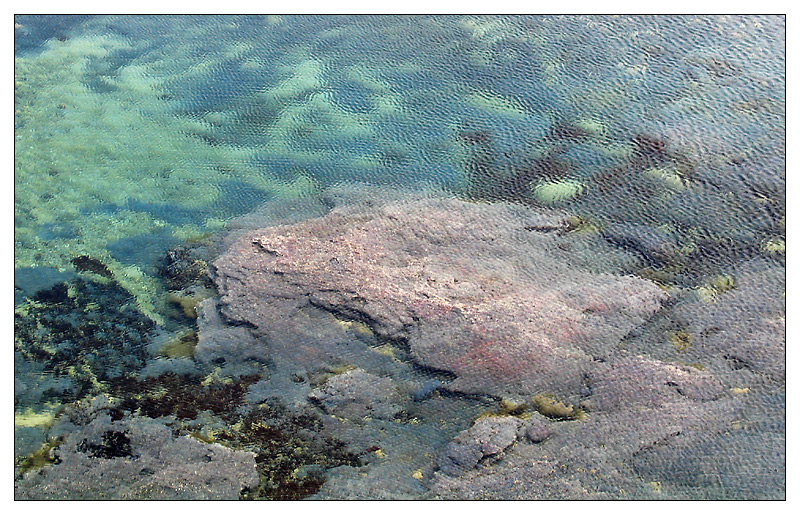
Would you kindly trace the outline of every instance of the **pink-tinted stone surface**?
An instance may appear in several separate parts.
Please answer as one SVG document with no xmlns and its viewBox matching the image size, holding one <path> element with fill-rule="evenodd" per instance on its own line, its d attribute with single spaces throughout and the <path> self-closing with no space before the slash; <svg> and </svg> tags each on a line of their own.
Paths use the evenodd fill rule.
<svg viewBox="0 0 800 515">
<path fill-rule="evenodd" d="M 466 203 L 457 200 L 427 199 L 387 204 L 378 208 L 336 208 L 328 215 L 292 225 L 264 228 L 246 234 L 215 262 L 216 280 L 222 294 L 221 312 L 233 322 L 247 322 L 268 340 L 277 340 L 300 308 L 311 305 L 366 323 L 378 336 L 408 343 L 413 359 L 422 365 L 451 372 L 458 377 L 448 387 L 453 390 L 496 395 L 529 394 L 545 390 L 571 396 L 580 391 L 588 366 L 607 357 L 626 334 L 658 310 L 666 295 L 653 284 L 640 278 L 582 271 L 557 256 L 557 247 L 568 237 L 562 217 L 513 206 Z"/>
</svg>

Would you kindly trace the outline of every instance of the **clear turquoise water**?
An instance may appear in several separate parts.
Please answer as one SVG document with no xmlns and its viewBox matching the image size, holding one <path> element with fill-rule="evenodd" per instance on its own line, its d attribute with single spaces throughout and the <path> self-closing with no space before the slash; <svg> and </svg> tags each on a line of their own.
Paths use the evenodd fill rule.
<svg viewBox="0 0 800 515">
<path fill-rule="evenodd" d="M 62 17 L 20 16 L 15 25 L 15 306 L 19 318 L 29 316 L 37 293 L 78 276 L 102 281 L 106 271 L 144 320 L 158 330 L 162 343 L 192 324 L 179 320 L 158 267 L 168 249 L 216 239 L 233 220 L 271 202 L 310 202 L 331 186 L 362 183 L 397 188 L 423 186 L 474 200 L 509 200 L 567 210 L 593 227 L 642 226 L 674 239 L 690 263 L 674 270 L 667 265 L 643 266 L 640 275 L 713 297 L 740 262 L 764 258 L 769 266 L 782 271 L 785 241 L 785 20 L 781 17 L 644 17 L 338 16 Z M 74 372 L 54 373 L 29 355 L 18 355 L 16 410 L 31 442 L 18 437 L 17 454 L 23 457 L 39 447 L 46 425 L 22 417 L 51 412 L 74 399 Z M 522 197 L 502 186 L 532 167 L 537 172 L 525 176 Z M 650 149 L 651 158 L 634 173 L 629 170 L 641 144 Z M 471 145 L 464 141 L 475 134 L 485 135 L 487 144 Z M 647 239 L 625 244 L 640 253 Z M 103 390 L 95 385 L 79 391 L 88 394 Z M 94 268 L 75 263 L 86 256 Z"/>
</svg>

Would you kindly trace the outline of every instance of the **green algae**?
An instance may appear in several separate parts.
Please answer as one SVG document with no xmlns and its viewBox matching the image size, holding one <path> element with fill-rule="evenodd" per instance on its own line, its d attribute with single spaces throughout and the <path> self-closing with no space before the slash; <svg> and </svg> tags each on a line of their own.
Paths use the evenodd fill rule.
<svg viewBox="0 0 800 515">
<path fill-rule="evenodd" d="M 134 295 L 139 310 L 158 324 L 164 324 L 165 292 L 160 282 L 136 264 L 122 263 L 107 249 L 117 241 L 158 233 L 186 239 L 219 228 L 226 221 L 214 216 L 220 195 L 219 182 L 238 180 L 264 192 L 264 199 L 273 196 L 291 198 L 307 195 L 316 185 L 308 175 L 282 179 L 258 171 L 249 164 L 253 150 L 209 145 L 201 136 L 208 135 L 214 127 L 201 120 L 171 115 L 163 94 L 172 76 L 159 75 L 158 65 L 131 63 L 112 75 L 102 73 L 101 63 L 122 52 L 135 50 L 130 41 L 104 35 L 49 42 L 39 55 L 15 58 L 15 267 L 47 266 L 59 270 L 71 270 L 75 259 L 88 255 L 102 263 L 122 287 Z M 176 223 L 155 214 L 128 207 L 131 202 L 147 205 L 161 205 L 200 212 L 196 225 Z M 106 86 L 101 94 L 90 86 L 100 79 Z M 43 234 L 50 225 L 59 228 L 54 235 Z"/>
<path fill-rule="evenodd" d="M 733 277 L 726 275 L 717 275 L 712 277 L 703 285 L 697 288 L 696 293 L 699 299 L 705 303 L 713 303 L 717 301 L 719 295 L 723 294 L 736 288 L 736 284 Z"/>
<path fill-rule="evenodd" d="M 761 245 L 761 249 L 763 253 L 770 256 L 785 255 L 786 251 L 786 243 L 784 238 L 780 237 L 773 237 L 764 241 Z"/>
<path fill-rule="evenodd" d="M 26 457 L 16 459 L 16 463 L 17 469 L 20 474 L 24 474 L 36 470 L 58 463 L 58 459 L 55 455 L 55 451 L 63 442 L 59 439 L 48 439 L 40 448 Z"/>
<path fill-rule="evenodd" d="M 607 134 L 608 128 L 604 122 L 598 119 L 592 118 L 584 118 L 572 123 L 574 126 L 590 136 L 597 138 L 602 138 Z"/>
<path fill-rule="evenodd" d="M 670 343 L 678 352 L 684 352 L 688 351 L 692 344 L 694 340 L 694 335 L 686 331 L 675 331 L 667 333 L 667 336 Z"/>
<path fill-rule="evenodd" d="M 170 358 L 193 358 L 195 349 L 198 342 L 197 330 L 186 330 L 167 342 L 159 351 L 160 355 Z"/>
<path fill-rule="evenodd" d="M 50 409 L 39 412 L 35 412 L 31 408 L 27 408 L 24 412 L 14 414 L 14 427 L 32 427 L 49 428 L 54 422 L 56 414 L 56 410 Z"/>
<path fill-rule="evenodd" d="M 513 416 L 522 419 L 528 419 L 531 415 L 531 408 L 530 404 L 524 401 L 517 399 L 504 398 L 500 400 L 500 404 L 499 411 L 495 414 L 498 416 Z"/>
<path fill-rule="evenodd" d="M 565 225 L 565 231 L 568 233 L 576 233 L 587 234 L 598 233 L 600 229 L 597 224 L 588 217 L 576 215 L 573 215 L 566 218 L 564 223 Z"/>
<path fill-rule="evenodd" d="M 719 275 L 712 277 L 709 281 L 709 285 L 717 291 L 717 292 L 722 293 L 735 289 L 736 285 L 733 277 L 725 275 Z"/>
<path fill-rule="evenodd" d="M 642 172 L 647 176 L 657 181 L 669 190 L 680 191 L 687 189 L 687 184 L 683 175 L 677 167 L 673 166 L 662 166 L 658 167 L 650 168 Z"/>
<path fill-rule="evenodd" d="M 213 296 L 213 293 L 209 290 L 200 287 L 197 291 L 187 292 L 172 292 L 167 296 L 168 301 L 180 307 L 184 315 L 190 319 L 196 319 L 198 315 L 197 312 L 197 307 L 200 302 Z"/>
<path fill-rule="evenodd" d="M 357 366 L 350 364 L 344 364 L 340 365 L 331 365 L 324 368 L 323 370 L 313 373 L 309 379 L 309 383 L 314 387 L 322 385 L 332 377 L 346 373 L 358 369 Z"/>
<path fill-rule="evenodd" d="M 532 405 L 543 415 L 549 418 L 557 420 L 584 420 L 587 416 L 584 410 L 565 403 L 556 399 L 553 395 L 547 394 L 540 394 L 532 397 Z"/>
<path fill-rule="evenodd" d="M 525 117 L 527 114 L 525 107 L 516 100 L 502 96 L 487 90 L 476 90 L 465 97 L 467 102 L 478 108 L 491 112 L 501 114 L 520 117 Z"/>
<path fill-rule="evenodd" d="M 545 204 L 553 204 L 566 201 L 574 198 L 580 195 L 583 191 L 585 187 L 582 182 L 574 180 L 564 180 L 560 181 L 543 181 L 533 186 L 532 191 L 534 198 Z"/>
</svg>

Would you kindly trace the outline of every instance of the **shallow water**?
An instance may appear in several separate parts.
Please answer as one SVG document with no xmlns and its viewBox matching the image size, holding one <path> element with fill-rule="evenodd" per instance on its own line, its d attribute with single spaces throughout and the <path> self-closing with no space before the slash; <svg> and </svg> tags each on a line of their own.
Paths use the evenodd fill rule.
<svg viewBox="0 0 800 515">
<path fill-rule="evenodd" d="M 777 16 L 515 16 L 330 16 L 72 17 L 18 16 L 15 25 L 15 491 L 17 498 L 656 498 L 785 498 L 785 19 Z M 266 238 L 261 255 L 252 248 L 253 229 Z"/>
</svg>

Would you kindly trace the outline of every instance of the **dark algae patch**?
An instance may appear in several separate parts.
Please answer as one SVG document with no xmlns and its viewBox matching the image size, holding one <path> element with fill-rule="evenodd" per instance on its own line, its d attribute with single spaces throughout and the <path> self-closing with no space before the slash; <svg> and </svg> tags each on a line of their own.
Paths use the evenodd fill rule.
<svg viewBox="0 0 800 515">
<path fill-rule="evenodd" d="M 226 427 L 209 435 L 195 431 L 188 432 L 190 436 L 208 443 L 218 443 L 232 448 L 254 452 L 260 480 L 259 488 L 242 492 L 242 499 L 292 500 L 305 498 L 316 493 L 325 481 L 323 470 L 341 465 L 360 466 L 358 457 L 346 451 L 342 443 L 319 435 L 322 428 L 321 422 L 314 413 L 293 413 L 274 400 L 242 414 L 240 409 L 243 395 L 251 384 L 258 380 L 258 376 L 245 376 L 233 381 L 205 386 L 199 377 L 166 374 L 158 377 L 143 380 L 125 379 L 111 382 L 110 391 L 122 397 L 118 409 L 152 418 L 174 416 L 185 424 L 187 429 L 180 429 L 181 434 L 189 431 L 193 421 L 202 410 L 213 413 L 226 423 Z"/>
<path fill-rule="evenodd" d="M 103 277 L 111 278 L 113 275 L 112 273 L 105 264 L 98 260 L 84 255 L 72 259 L 71 262 L 79 272 L 89 272 L 94 273 Z"/>
<path fill-rule="evenodd" d="M 208 269 L 206 261 L 202 257 L 200 247 L 194 247 L 179 247 L 167 250 L 161 260 L 158 266 L 159 275 L 163 278 L 170 290 L 180 290 L 199 283 L 208 283 Z"/>
<path fill-rule="evenodd" d="M 65 304 L 71 301 L 67 284 L 65 283 L 61 283 L 53 286 L 53 287 L 36 292 L 32 298 L 36 302 L 48 304 Z"/>
<path fill-rule="evenodd" d="M 44 363 L 44 370 L 56 376 L 70 377 L 77 386 L 69 399 L 76 400 L 88 394 L 104 391 L 103 382 L 134 373 L 143 367 L 148 358 L 147 344 L 156 325 L 136 309 L 133 297 L 114 283 L 105 284 L 81 279 L 76 279 L 37 293 L 30 302 L 18 308 L 14 314 L 15 349 L 26 360 Z"/>
<path fill-rule="evenodd" d="M 104 500 L 495 499 L 785 499 L 786 265 L 785 16 L 731 15 L 571 16 L 22 16 L 15 17 L 14 316 L 15 498 Z"/>
<path fill-rule="evenodd" d="M 259 380 L 258 376 L 248 376 L 226 382 L 203 385 L 203 377 L 168 373 L 156 377 L 140 379 L 125 377 L 110 381 L 109 388 L 113 395 L 121 397 L 119 405 L 120 409 L 152 418 L 156 418 L 173 415 L 180 420 L 195 419 L 200 411 L 208 411 L 228 421 L 234 416 L 235 410 L 243 401 L 243 396 L 249 386 Z"/>
<path fill-rule="evenodd" d="M 259 488 L 242 492 L 242 499 L 296 500 L 305 498 L 318 492 L 325 481 L 324 470 L 342 465 L 356 467 L 362 465 L 357 456 L 347 451 L 343 443 L 330 438 L 323 438 L 320 434 L 322 423 L 315 414 L 290 413 L 278 403 L 272 402 L 255 409 L 246 415 L 229 430 L 221 432 L 217 437 L 221 443 L 256 452 L 256 462 L 260 480 Z"/>
<path fill-rule="evenodd" d="M 89 457 L 94 458 L 108 459 L 129 457 L 136 458 L 132 452 L 130 439 L 125 433 L 117 431 L 106 431 L 101 435 L 102 440 L 101 443 L 91 443 L 84 439 L 78 446 L 79 451 L 89 455 Z"/>
</svg>

